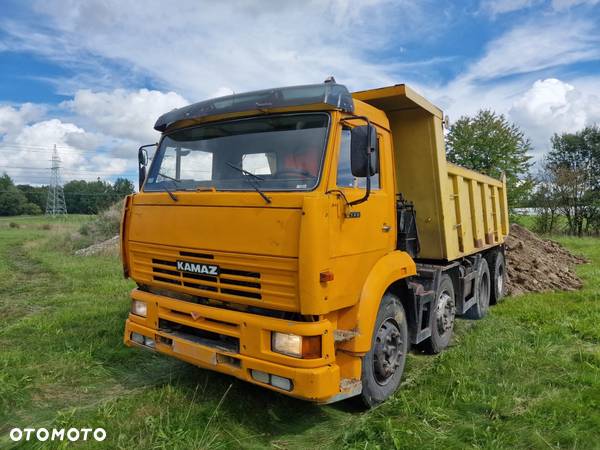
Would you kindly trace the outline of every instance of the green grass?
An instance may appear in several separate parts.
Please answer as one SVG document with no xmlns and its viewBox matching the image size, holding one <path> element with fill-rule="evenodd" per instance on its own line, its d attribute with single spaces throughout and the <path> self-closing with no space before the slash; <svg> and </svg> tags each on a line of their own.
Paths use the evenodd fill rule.
<svg viewBox="0 0 600 450">
<path fill-rule="evenodd" d="M 588 449 L 600 447 L 600 239 L 558 238 L 567 247 L 590 258 L 592 263 L 578 268 L 586 284 L 580 292 L 538 294 L 509 298 L 492 309 L 490 315 L 480 322 L 459 321 L 454 346 L 438 356 L 410 354 L 402 388 L 391 400 L 371 411 L 361 412 L 350 402 L 321 407 L 289 398 L 149 352 L 123 347 L 122 332 L 129 305 L 128 292 L 134 284 L 123 279 L 119 261 L 111 257 L 73 257 L 64 252 L 60 234 L 78 229 L 88 218 L 78 217 L 61 222 L 42 218 L 0 219 L 0 448 L 11 446 L 7 432 L 13 427 L 104 427 L 109 435 L 105 443 L 87 442 L 85 448 L 281 448 L 372 448 L 569 448 Z M 60 444 L 44 445 L 30 442 L 18 444 L 23 448 L 62 448 Z M 21 228 L 8 228 L 9 221 L 19 222 Z M 42 223 L 51 222 L 51 230 L 42 229 Z"/>
</svg>

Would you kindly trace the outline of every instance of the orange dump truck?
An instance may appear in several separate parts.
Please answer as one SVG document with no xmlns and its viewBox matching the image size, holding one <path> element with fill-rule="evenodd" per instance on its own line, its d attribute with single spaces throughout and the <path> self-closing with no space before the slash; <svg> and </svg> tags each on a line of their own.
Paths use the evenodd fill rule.
<svg viewBox="0 0 600 450">
<path fill-rule="evenodd" d="M 322 84 L 270 89 L 208 100 L 168 112 L 159 118 L 154 127 L 163 134 L 150 165 L 145 148 L 139 150 L 140 192 L 125 199 L 121 230 L 123 271 L 138 284 L 131 294 L 131 312 L 126 322 L 124 344 L 155 351 L 301 399 L 326 403 L 358 395 L 369 407 L 387 399 L 399 386 L 410 345 L 436 353 L 449 345 L 456 315 L 479 319 L 503 296 L 506 274 L 503 243 L 508 231 L 506 183 L 445 162 L 442 112 L 404 84 L 354 93 L 331 80 Z"/>
</svg>

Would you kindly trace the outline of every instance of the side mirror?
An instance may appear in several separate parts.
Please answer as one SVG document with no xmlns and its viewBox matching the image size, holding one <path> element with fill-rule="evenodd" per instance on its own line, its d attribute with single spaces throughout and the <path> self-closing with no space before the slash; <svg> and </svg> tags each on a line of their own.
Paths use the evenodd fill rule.
<svg viewBox="0 0 600 450">
<path fill-rule="evenodd" d="M 351 171 L 353 176 L 358 177 L 363 177 L 372 176 L 379 172 L 377 153 L 378 149 L 377 140 L 377 134 L 375 126 L 371 125 L 363 125 L 352 128 L 351 133 Z"/>
<path fill-rule="evenodd" d="M 139 190 L 141 191 L 144 182 L 146 178 L 147 172 L 147 167 L 149 159 L 148 154 L 146 148 L 150 147 L 157 146 L 157 144 L 149 144 L 141 146 L 138 150 L 138 176 Z"/>
</svg>

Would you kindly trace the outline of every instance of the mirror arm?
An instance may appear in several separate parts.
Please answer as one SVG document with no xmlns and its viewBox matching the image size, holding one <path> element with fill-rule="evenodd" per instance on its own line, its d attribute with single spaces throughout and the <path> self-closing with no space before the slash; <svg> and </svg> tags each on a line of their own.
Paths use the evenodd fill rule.
<svg viewBox="0 0 600 450">
<path fill-rule="evenodd" d="M 370 125 L 370 121 L 368 117 L 367 116 L 353 115 L 349 115 L 339 120 L 342 122 L 344 122 L 352 120 L 363 120 L 367 122 L 367 125 Z"/>
<path fill-rule="evenodd" d="M 370 157 L 371 153 L 369 151 L 369 157 L 367 163 L 367 168 L 366 187 L 366 191 L 364 196 L 358 199 L 348 203 L 348 206 L 353 206 L 364 202 L 367 201 L 370 195 L 371 189 L 371 185 L 370 172 L 371 168 L 370 161 Z"/>
</svg>

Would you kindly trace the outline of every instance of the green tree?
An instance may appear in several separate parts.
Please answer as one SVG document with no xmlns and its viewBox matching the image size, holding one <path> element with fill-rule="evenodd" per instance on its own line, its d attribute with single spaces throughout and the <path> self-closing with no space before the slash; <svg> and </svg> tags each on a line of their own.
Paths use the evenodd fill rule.
<svg viewBox="0 0 600 450">
<path fill-rule="evenodd" d="M 34 186 L 26 184 L 21 184 L 16 187 L 26 196 L 28 202 L 32 203 L 37 205 L 41 211 L 45 211 L 47 199 L 48 191 L 48 186 Z"/>
<path fill-rule="evenodd" d="M 535 231 L 543 234 L 555 232 L 558 224 L 559 208 L 560 203 L 559 194 L 555 181 L 551 173 L 546 170 L 547 164 L 547 160 L 542 164 L 542 168 L 536 177 L 537 181 L 536 188 L 531 197 L 531 206 L 536 207 L 536 214 L 534 220 Z"/>
<path fill-rule="evenodd" d="M 586 233 L 600 233 L 600 130 L 599 126 L 592 126 L 575 133 L 555 134 L 552 139 L 552 149 L 548 154 L 544 169 L 550 179 L 557 194 L 556 202 L 560 207 L 561 212 L 567 219 L 569 233 L 580 236 Z"/>
<path fill-rule="evenodd" d="M 28 202 L 23 205 L 21 209 L 21 214 L 28 215 L 38 215 L 42 213 L 41 209 L 38 205 L 34 203 Z"/>
<path fill-rule="evenodd" d="M 12 179 L 5 173 L 0 178 L 0 215 L 5 216 L 9 216 L 21 214 L 23 206 L 27 203 L 27 199 L 23 193 L 15 186 Z"/>
<path fill-rule="evenodd" d="M 113 190 L 116 196 L 120 198 L 131 194 L 135 192 L 135 187 L 133 183 L 129 179 L 123 178 L 117 178 L 113 185 Z"/>
<path fill-rule="evenodd" d="M 524 205 L 528 200 L 535 183 L 529 172 L 531 165 L 531 158 L 528 154 L 532 149 L 530 141 L 516 125 L 508 121 L 504 115 L 499 115 L 490 110 L 481 110 L 473 117 L 463 116 L 451 126 L 447 138 L 447 157 L 450 162 L 478 171 L 499 179 L 504 172 L 507 179 L 507 193 L 509 206 L 515 207 Z"/>
<path fill-rule="evenodd" d="M 99 180 L 90 182 L 82 180 L 72 180 L 64 185 L 64 192 L 68 213 L 91 214 L 95 214 L 106 209 L 113 204 L 121 200 L 125 196 L 134 192 L 134 185 L 130 180 L 123 178 L 117 178 L 113 184 Z"/>
</svg>

